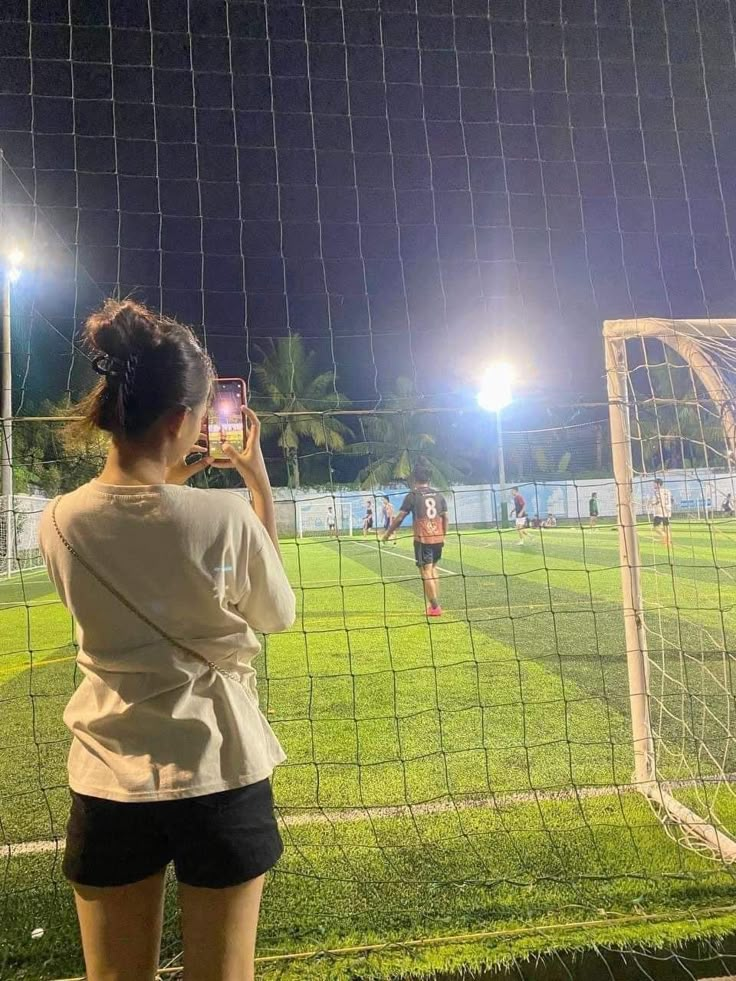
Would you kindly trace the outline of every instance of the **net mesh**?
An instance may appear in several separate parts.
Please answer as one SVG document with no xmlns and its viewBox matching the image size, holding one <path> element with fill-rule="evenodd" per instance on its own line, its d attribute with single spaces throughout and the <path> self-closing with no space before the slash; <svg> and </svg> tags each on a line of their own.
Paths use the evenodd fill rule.
<svg viewBox="0 0 736 981">
<path fill-rule="evenodd" d="M 78 334 L 84 317 L 108 295 L 135 296 L 194 326 L 225 376 L 242 376 L 264 421 L 265 449 L 300 618 L 291 633 L 267 638 L 259 665 L 262 707 L 290 756 L 273 783 L 286 854 L 267 883 L 259 940 L 260 972 L 278 978 L 421 975 L 553 952 L 597 945 L 590 972 L 620 967 L 611 947 L 656 942 L 671 974 L 734 973 L 734 950 L 715 941 L 734 925 L 732 869 L 724 861 L 683 848 L 672 803 L 653 811 L 639 792 L 627 672 L 617 527 L 620 484 L 614 477 L 598 325 L 608 316 L 723 317 L 736 310 L 732 245 L 734 30 L 727 0 L 640 3 L 635 0 L 330 0 L 311 2 L 4 0 L 0 36 L 0 127 L 3 242 L 20 242 L 26 255 L 23 277 L 12 287 L 14 520 L 0 520 L 0 619 L 0 891 L 5 908 L 2 970 L 47 978 L 82 972 L 70 893 L 59 871 L 67 809 L 65 704 L 77 684 L 73 625 L 38 567 L 29 512 L 94 475 L 106 448 L 68 435 L 63 422 L 94 377 Z M 640 519 L 647 515 L 654 472 L 675 488 L 671 551 L 640 532 L 649 663 L 649 719 L 659 786 L 718 830 L 734 829 L 730 597 L 735 552 L 723 506 L 732 467 L 724 398 L 707 395 L 683 352 L 631 337 L 627 378 L 633 495 Z M 376 540 L 385 501 L 400 507 L 406 476 L 421 456 L 448 497 L 452 529 L 439 567 L 444 617 L 428 623 L 408 529 L 386 546 Z M 480 363 L 511 351 L 518 363 L 524 406 L 503 412 L 507 487 L 501 488 L 493 423 L 476 411 L 471 394 Z M 162 965 L 178 971 L 182 950 L 172 881 L 168 882 Z M 503 528 L 512 482 L 518 483 L 530 521 L 556 519 L 552 528 Z M 709 333 L 707 350 L 731 388 L 732 335 Z M 642 977 L 655 976 L 655 959 L 633 954 Z"/>
<path fill-rule="evenodd" d="M 631 440 L 616 476 L 639 484 L 638 505 L 651 525 L 639 534 L 641 585 L 636 585 L 645 633 L 641 654 L 648 668 L 649 714 L 653 756 L 646 777 L 669 786 L 683 786 L 688 803 L 696 800 L 700 826 L 713 825 L 732 835 L 728 803 L 733 796 L 734 760 L 731 724 L 733 695 L 730 604 L 724 602 L 724 592 L 731 587 L 732 573 L 722 556 L 733 540 L 733 410 L 734 322 L 685 322 L 643 321 L 638 324 L 608 325 L 609 336 L 618 332 L 622 370 L 626 368 L 626 405 L 612 411 L 625 411 Z M 731 838 L 719 841 L 722 857 L 736 854 Z M 692 841 L 699 846 L 697 827 L 684 829 Z M 684 833 L 675 822 L 675 833 Z"/>
</svg>

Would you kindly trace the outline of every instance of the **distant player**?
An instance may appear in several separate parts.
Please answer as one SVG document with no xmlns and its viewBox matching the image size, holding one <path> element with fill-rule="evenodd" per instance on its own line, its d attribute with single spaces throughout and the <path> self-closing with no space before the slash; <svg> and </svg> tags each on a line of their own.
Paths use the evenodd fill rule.
<svg viewBox="0 0 736 981">
<path fill-rule="evenodd" d="M 440 605 L 437 566 L 441 557 L 448 524 L 446 498 L 429 485 L 430 473 L 426 467 L 418 465 L 413 469 L 412 480 L 413 488 L 406 496 L 397 515 L 392 519 L 383 536 L 383 540 L 387 542 L 409 513 L 413 515 L 414 549 L 416 562 L 422 577 L 426 603 L 426 616 L 436 617 L 441 616 L 442 610 Z"/>
<path fill-rule="evenodd" d="M 654 492 L 650 502 L 652 508 L 654 528 L 662 543 L 669 547 L 671 543 L 670 522 L 672 511 L 672 496 L 670 491 L 664 487 L 664 482 L 660 477 L 654 480 Z"/>
<path fill-rule="evenodd" d="M 545 528 L 553 528 L 557 527 L 557 520 L 555 515 L 551 512 L 549 512 L 543 526 Z"/>
<path fill-rule="evenodd" d="M 599 506 L 597 496 L 597 492 L 593 492 L 589 500 L 589 523 L 591 528 L 595 527 L 599 516 Z"/>
<path fill-rule="evenodd" d="M 382 510 L 383 526 L 384 532 L 388 530 L 395 515 L 394 507 L 388 496 L 384 495 L 382 498 Z M 396 541 L 395 535 L 391 535 L 391 540 Z"/>
<path fill-rule="evenodd" d="M 329 536 L 336 536 L 337 532 L 336 527 L 336 521 L 334 509 L 330 504 L 327 509 L 327 515 L 326 522 Z"/>
<path fill-rule="evenodd" d="M 372 499 L 366 499 L 366 509 L 363 521 L 363 531 L 364 537 L 368 535 L 369 532 L 373 530 L 374 526 L 374 513 Z"/>
<path fill-rule="evenodd" d="M 728 493 L 725 498 L 722 508 L 724 515 L 732 517 L 734 513 L 734 508 L 732 498 L 732 494 Z"/>
<path fill-rule="evenodd" d="M 528 538 L 526 503 L 524 498 L 521 494 L 518 487 L 512 487 L 513 501 L 513 510 L 515 517 L 515 523 L 517 532 L 519 536 L 519 541 L 515 544 L 523 546 Z"/>
</svg>

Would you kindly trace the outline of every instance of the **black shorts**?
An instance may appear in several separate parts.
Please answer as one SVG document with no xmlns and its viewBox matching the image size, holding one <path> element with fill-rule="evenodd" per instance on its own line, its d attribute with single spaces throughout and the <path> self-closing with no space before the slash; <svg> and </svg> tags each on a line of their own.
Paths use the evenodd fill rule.
<svg viewBox="0 0 736 981">
<path fill-rule="evenodd" d="M 391 524 L 392 519 L 387 517 L 384 520 L 384 530 L 388 530 Z"/>
<path fill-rule="evenodd" d="M 443 544 L 426 544 L 421 542 L 415 541 L 414 546 L 416 565 L 420 568 L 430 565 L 435 565 L 440 561 L 442 554 Z"/>
<path fill-rule="evenodd" d="M 173 861 L 178 881 L 192 886 L 222 888 L 238 885 L 258 877 L 275 865 L 282 853 L 283 846 L 275 818 L 270 781 L 264 780 L 254 784 L 208 795 L 182 799 L 147 802 L 118 802 L 71 792 L 72 801 L 63 864 L 64 875 L 75 884 L 101 887 L 130 884 L 151 876 Z"/>
<path fill-rule="evenodd" d="M 367 529 L 372 529 L 374 524 L 374 522 L 373 517 L 366 517 L 364 520 L 364 527 Z"/>
<path fill-rule="evenodd" d="M 654 527 L 662 526 L 666 528 L 670 526 L 670 520 L 668 517 L 654 516 L 653 523 Z"/>
</svg>

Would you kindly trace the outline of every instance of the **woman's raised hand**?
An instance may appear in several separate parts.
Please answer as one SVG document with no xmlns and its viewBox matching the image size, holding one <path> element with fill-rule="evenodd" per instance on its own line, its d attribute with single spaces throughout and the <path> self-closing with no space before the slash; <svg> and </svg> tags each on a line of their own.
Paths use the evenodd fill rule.
<svg viewBox="0 0 736 981">
<path fill-rule="evenodd" d="M 226 442 L 221 444 L 222 454 L 228 459 L 224 461 L 218 460 L 212 461 L 213 466 L 221 468 L 233 468 L 237 470 L 249 486 L 270 486 L 267 472 L 260 442 L 260 422 L 255 412 L 247 407 L 243 407 L 242 411 L 244 419 L 244 448 L 242 452 L 238 452 L 234 447 Z"/>
</svg>

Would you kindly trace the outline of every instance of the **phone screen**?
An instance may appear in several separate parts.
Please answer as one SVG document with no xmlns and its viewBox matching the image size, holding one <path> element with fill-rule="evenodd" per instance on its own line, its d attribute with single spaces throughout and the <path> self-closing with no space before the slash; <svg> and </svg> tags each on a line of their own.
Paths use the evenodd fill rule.
<svg viewBox="0 0 736 981">
<path fill-rule="evenodd" d="M 215 383 L 215 394 L 208 409 L 207 424 L 210 452 L 213 456 L 217 456 L 222 443 L 226 442 L 239 452 L 243 451 L 245 444 L 244 421 L 241 409 L 245 402 L 245 383 L 240 379 L 217 379 Z"/>
</svg>

